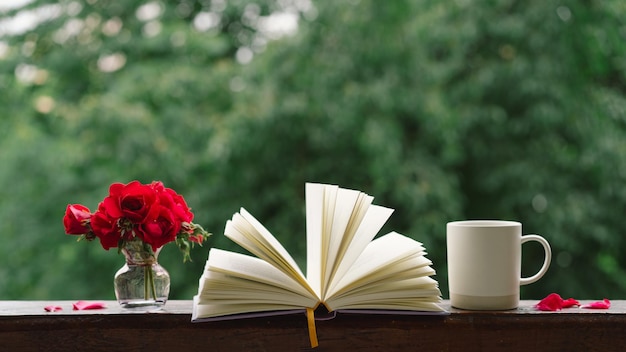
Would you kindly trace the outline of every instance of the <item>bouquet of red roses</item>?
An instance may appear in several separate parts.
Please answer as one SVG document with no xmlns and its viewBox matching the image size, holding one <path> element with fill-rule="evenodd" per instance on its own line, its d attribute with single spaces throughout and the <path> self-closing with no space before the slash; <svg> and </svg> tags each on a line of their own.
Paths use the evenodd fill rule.
<svg viewBox="0 0 626 352">
<path fill-rule="evenodd" d="M 117 247 L 120 251 L 126 243 L 139 240 L 146 244 L 146 248 L 156 252 L 158 248 L 174 240 L 184 255 L 184 261 L 190 260 L 190 248 L 195 244 L 201 244 L 210 235 L 200 226 L 192 222 L 194 216 L 183 197 L 170 188 L 166 188 L 161 181 L 155 181 L 149 184 L 143 184 L 138 181 L 133 181 L 127 184 L 117 183 L 112 184 L 109 189 L 109 195 L 98 205 L 98 209 L 93 214 L 86 206 L 79 204 L 68 204 L 63 220 L 66 234 L 81 236 L 78 240 L 85 239 L 89 241 L 98 238 L 104 250 Z"/>
</svg>

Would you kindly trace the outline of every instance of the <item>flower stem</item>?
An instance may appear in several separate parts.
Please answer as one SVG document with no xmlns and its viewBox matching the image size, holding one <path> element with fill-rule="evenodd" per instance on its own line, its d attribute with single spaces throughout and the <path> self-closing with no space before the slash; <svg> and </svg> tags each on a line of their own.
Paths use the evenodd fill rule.
<svg viewBox="0 0 626 352">
<path fill-rule="evenodd" d="M 144 299 L 147 301 L 149 297 L 149 293 L 148 289 L 150 281 L 150 277 L 151 269 L 149 265 L 144 265 Z"/>
<path fill-rule="evenodd" d="M 154 277 L 154 273 L 152 269 L 152 265 L 144 265 L 144 298 L 147 302 L 151 297 L 155 302 L 157 301 L 156 288 Z"/>
<path fill-rule="evenodd" d="M 152 270 L 152 266 L 149 267 L 149 272 L 151 287 L 152 295 L 155 302 L 157 301 L 156 290 L 155 282 L 154 277 L 154 271 Z"/>
</svg>

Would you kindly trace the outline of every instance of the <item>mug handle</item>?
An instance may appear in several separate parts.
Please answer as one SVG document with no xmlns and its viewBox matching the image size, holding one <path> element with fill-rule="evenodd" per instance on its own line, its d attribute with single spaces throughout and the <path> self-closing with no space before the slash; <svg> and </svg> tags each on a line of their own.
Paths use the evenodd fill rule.
<svg viewBox="0 0 626 352">
<path fill-rule="evenodd" d="M 530 241 L 537 241 L 543 246 L 545 254 L 543 265 L 539 271 L 534 275 L 530 277 L 520 279 L 520 285 L 525 285 L 533 283 L 540 279 L 547 271 L 549 267 L 551 260 L 551 249 L 549 243 L 542 237 L 538 235 L 525 235 L 521 237 L 521 244 Z"/>
</svg>

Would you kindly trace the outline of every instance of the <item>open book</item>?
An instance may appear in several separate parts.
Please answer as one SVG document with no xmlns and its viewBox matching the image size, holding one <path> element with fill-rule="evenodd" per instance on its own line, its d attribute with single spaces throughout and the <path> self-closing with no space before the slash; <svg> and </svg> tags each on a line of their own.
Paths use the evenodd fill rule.
<svg viewBox="0 0 626 352">
<path fill-rule="evenodd" d="M 392 213 L 392 209 L 372 204 L 373 197 L 358 191 L 340 188 L 334 185 L 306 183 L 306 218 L 307 268 L 305 276 L 295 261 L 278 241 L 262 224 L 243 208 L 226 223 L 225 235 L 257 257 L 211 248 L 204 272 L 200 279 L 198 294 L 194 297 L 192 321 L 201 321 L 250 316 L 255 313 L 263 315 L 291 313 L 295 310 L 306 312 L 309 323 L 309 333 L 312 347 L 318 346 L 314 322 L 316 309 L 322 304 L 328 312 L 343 311 L 377 313 L 403 313 L 422 314 L 444 311 L 438 304 L 441 300 L 437 281 L 430 277 L 435 273 L 421 243 L 394 232 L 373 239 Z"/>
</svg>

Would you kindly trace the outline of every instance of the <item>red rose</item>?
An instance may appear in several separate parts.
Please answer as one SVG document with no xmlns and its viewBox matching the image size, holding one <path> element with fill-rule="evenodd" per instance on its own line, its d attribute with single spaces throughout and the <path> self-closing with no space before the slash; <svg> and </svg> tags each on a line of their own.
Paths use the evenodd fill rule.
<svg viewBox="0 0 626 352">
<path fill-rule="evenodd" d="M 161 181 L 156 181 L 151 184 L 151 186 L 156 192 L 159 198 L 159 201 L 161 205 L 166 207 L 172 211 L 176 217 L 180 222 L 191 222 L 194 216 L 183 197 L 173 190 L 174 189 L 164 187 Z"/>
<path fill-rule="evenodd" d="M 139 225 L 137 235 L 145 242 L 151 245 L 154 251 L 165 244 L 175 240 L 177 235 L 181 228 L 181 224 L 172 211 L 164 206 L 159 206 L 159 213 L 156 219 L 150 221 Z"/>
<path fill-rule="evenodd" d="M 184 254 L 184 261 L 189 260 L 189 251 L 193 243 L 201 244 L 209 234 L 202 227 L 192 223 L 194 216 L 183 197 L 170 188 L 166 188 L 161 181 L 155 181 L 150 184 L 142 184 L 138 181 L 132 181 L 126 184 L 114 183 L 109 187 L 109 195 L 99 203 L 97 211 L 91 214 L 88 208 L 78 204 L 74 205 L 68 205 L 63 221 L 67 233 L 81 235 L 81 239 L 93 240 L 97 237 L 105 250 L 116 247 L 120 248 L 130 241 L 136 241 L 147 244 L 155 251 L 167 243 L 175 241 Z"/>
<path fill-rule="evenodd" d="M 153 188 L 148 185 L 144 185 L 137 181 L 133 181 L 125 185 L 120 183 L 113 183 L 109 189 L 109 196 L 103 200 L 105 210 L 109 217 L 117 219 L 121 218 L 125 218 L 136 224 L 140 224 L 154 220 L 157 216 L 159 211 L 157 195 Z"/>
<path fill-rule="evenodd" d="M 118 247 L 119 241 L 121 238 L 121 233 L 117 219 L 109 216 L 105 210 L 104 202 L 101 202 L 97 211 L 91 216 L 91 227 L 96 237 L 98 237 L 103 248 L 107 250 Z"/>
<path fill-rule="evenodd" d="M 89 228 L 88 224 L 92 215 L 89 209 L 83 205 L 77 204 L 71 204 L 67 206 L 65 214 L 63 221 L 65 229 L 66 234 L 77 235 L 81 235 L 89 233 Z"/>
</svg>

